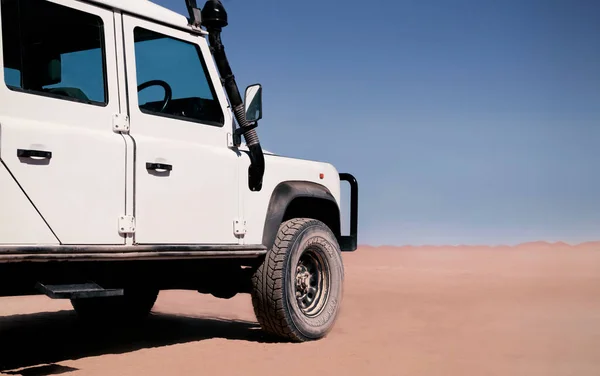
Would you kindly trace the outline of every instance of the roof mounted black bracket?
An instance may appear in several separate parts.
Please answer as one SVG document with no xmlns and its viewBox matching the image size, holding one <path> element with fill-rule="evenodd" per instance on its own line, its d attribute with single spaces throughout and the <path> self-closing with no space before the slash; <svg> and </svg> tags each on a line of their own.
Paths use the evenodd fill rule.
<svg viewBox="0 0 600 376">
<path fill-rule="evenodd" d="M 201 27 L 202 23 L 202 21 L 201 10 L 198 8 L 196 0 L 185 0 L 187 9 L 190 17 L 189 18 L 189 24 L 195 27 Z"/>
</svg>

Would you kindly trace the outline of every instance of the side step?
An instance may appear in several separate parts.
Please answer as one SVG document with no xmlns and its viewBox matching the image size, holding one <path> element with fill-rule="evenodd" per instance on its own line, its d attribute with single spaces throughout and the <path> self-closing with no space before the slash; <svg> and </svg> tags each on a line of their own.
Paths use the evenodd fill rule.
<svg viewBox="0 0 600 376">
<path fill-rule="evenodd" d="M 105 289 L 95 283 L 76 284 L 58 285 L 45 285 L 39 282 L 38 282 L 35 287 L 41 292 L 53 299 L 71 299 L 90 298 L 101 297 L 120 296 L 124 295 L 123 289 Z"/>
</svg>

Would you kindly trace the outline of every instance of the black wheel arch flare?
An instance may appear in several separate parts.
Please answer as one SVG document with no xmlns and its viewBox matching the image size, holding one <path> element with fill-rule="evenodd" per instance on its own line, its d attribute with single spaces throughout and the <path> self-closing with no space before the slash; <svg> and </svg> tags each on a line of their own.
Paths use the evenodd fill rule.
<svg viewBox="0 0 600 376">
<path fill-rule="evenodd" d="M 278 184 L 273 191 L 269 203 L 265 220 L 262 244 L 269 250 L 274 243 L 280 225 L 285 221 L 292 218 L 305 217 L 316 219 L 325 223 L 339 240 L 341 239 L 340 212 L 338 204 L 328 188 L 320 184 L 307 181 L 286 181 Z"/>
</svg>

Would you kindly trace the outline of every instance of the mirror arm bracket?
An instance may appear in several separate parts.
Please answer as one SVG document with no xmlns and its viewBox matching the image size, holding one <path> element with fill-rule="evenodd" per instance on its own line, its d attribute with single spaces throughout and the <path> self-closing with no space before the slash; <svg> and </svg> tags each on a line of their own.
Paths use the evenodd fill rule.
<svg viewBox="0 0 600 376">
<path fill-rule="evenodd" d="M 258 122 L 252 122 L 246 127 L 239 127 L 234 130 L 233 134 L 234 138 L 234 142 L 237 146 L 241 144 L 241 137 L 244 133 L 248 132 L 253 129 L 257 128 L 258 124 Z"/>
<path fill-rule="evenodd" d="M 186 0 L 186 7 L 188 11 L 189 15 L 189 17 L 188 21 L 191 26 L 198 27 L 198 28 L 202 26 L 202 19 L 201 10 L 202 9 L 198 8 L 196 0 Z"/>
</svg>

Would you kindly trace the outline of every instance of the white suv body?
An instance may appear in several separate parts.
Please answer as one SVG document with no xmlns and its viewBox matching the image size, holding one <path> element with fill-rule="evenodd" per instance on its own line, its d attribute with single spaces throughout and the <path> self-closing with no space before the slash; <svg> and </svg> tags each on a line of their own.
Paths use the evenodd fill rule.
<svg viewBox="0 0 600 376">
<path fill-rule="evenodd" d="M 209 33 L 183 16 L 144 0 L 2 0 L 0 8 L 2 28 L 0 60 L 3 64 L 0 93 L 0 263 L 64 261 L 183 260 L 214 258 L 265 259 L 283 222 L 295 218 L 309 218 L 324 223 L 335 237 L 339 251 L 356 250 L 356 180 L 349 174 L 339 174 L 332 164 L 296 159 L 264 153 L 264 176 L 259 190 L 249 190 L 248 173 L 250 162 L 247 146 L 236 141 L 236 129 L 232 109 L 206 37 Z M 352 183 L 352 235 L 341 236 L 341 178 Z"/>
</svg>

